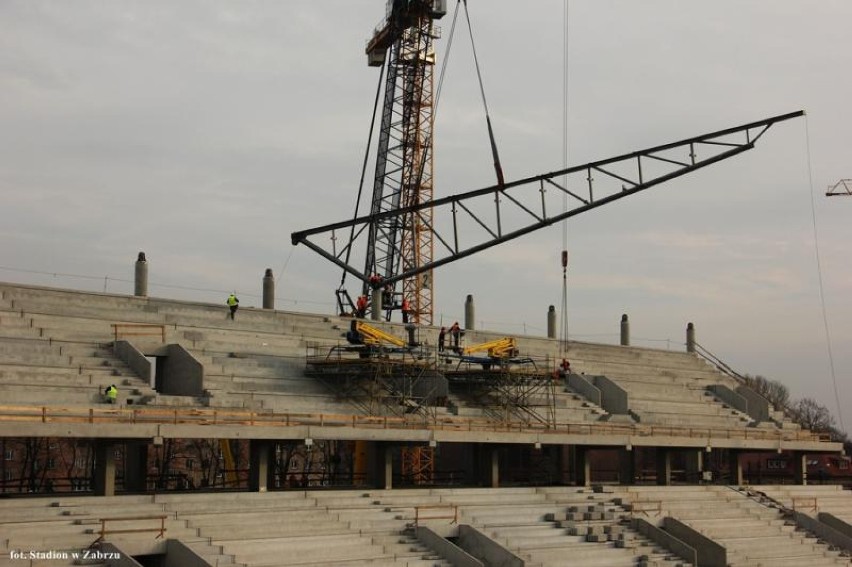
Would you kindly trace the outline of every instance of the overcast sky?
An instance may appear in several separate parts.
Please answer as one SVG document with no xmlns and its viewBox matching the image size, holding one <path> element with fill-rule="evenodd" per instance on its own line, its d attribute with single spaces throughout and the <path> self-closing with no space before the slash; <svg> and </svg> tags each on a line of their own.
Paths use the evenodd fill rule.
<svg viewBox="0 0 852 567">
<path fill-rule="evenodd" d="M 353 212 L 379 70 L 367 66 L 363 45 L 385 12 L 384 0 L 266 1 L 78 1 L 1 0 L 0 5 L 0 230 L 0 280 L 132 294 L 133 265 L 138 250 L 148 253 L 151 295 L 221 303 L 235 289 L 246 305 L 259 305 L 263 270 L 271 267 L 277 277 L 278 308 L 331 314 L 340 270 L 306 248 L 290 246 L 290 232 L 349 218 Z M 570 220 L 569 331 L 575 339 L 617 343 L 621 313 L 630 315 L 634 345 L 682 349 L 686 323 L 695 322 L 698 342 L 740 371 L 780 380 L 798 397 L 812 396 L 852 425 L 852 348 L 851 197 L 824 197 L 827 186 L 852 175 L 852 55 L 848 33 L 852 4 L 847 0 L 571 0 L 568 13 L 569 163 L 575 165 L 801 109 L 809 116 L 774 126 L 751 152 Z M 468 0 L 491 116 L 507 180 L 555 170 L 563 165 L 563 82 L 564 0 Z M 435 275 L 436 323 L 462 319 L 465 295 L 475 296 L 477 326 L 512 333 L 545 334 L 547 306 L 560 306 L 562 229 L 555 226 L 438 270 Z M 454 194 L 494 183 L 490 152 L 468 36 L 458 29 L 435 126 L 435 196 Z M 820 295 L 818 251 L 840 405 L 836 402 Z M 449 33 L 449 16 L 436 47 L 441 60 Z"/>
</svg>

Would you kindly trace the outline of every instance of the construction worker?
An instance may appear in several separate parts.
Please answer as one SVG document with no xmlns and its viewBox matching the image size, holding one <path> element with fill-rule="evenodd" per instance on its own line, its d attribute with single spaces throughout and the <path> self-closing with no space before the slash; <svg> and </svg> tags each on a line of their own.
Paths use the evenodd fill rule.
<svg viewBox="0 0 852 567">
<path fill-rule="evenodd" d="M 116 404 L 118 392 L 117 387 L 113 384 L 106 389 L 107 401 L 111 404 Z"/>
<path fill-rule="evenodd" d="M 403 323 L 409 323 L 410 304 L 407 298 L 403 298 L 401 305 L 402 319 Z"/>
<path fill-rule="evenodd" d="M 459 348 L 459 343 L 461 332 L 460 327 L 458 322 L 454 322 L 450 329 L 450 333 L 452 336 L 454 345 L 454 349 L 458 352 Z"/>
<path fill-rule="evenodd" d="M 235 294 L 236 293 L 231 293 L 225 303 L 230 307 L 230 316 L 231 320 L 234 320 L 235 314 L 239 306 L 239 300 Z"/>
<path fill-rule="evenodd" d="M 356 302 L 356 306 L 355 317 L 360 318 L 364 318 L 366 314 L 367 304 L 368 306 L 368 300 L 366 295 L 362 295 L 357 298 Z"/>
<path fill-rule="evenodd" d="M 443 352 L 444 348 L 447 331 L 446 327 L 441 327 L 438 337 L 438 352 Z"/>
</svg>

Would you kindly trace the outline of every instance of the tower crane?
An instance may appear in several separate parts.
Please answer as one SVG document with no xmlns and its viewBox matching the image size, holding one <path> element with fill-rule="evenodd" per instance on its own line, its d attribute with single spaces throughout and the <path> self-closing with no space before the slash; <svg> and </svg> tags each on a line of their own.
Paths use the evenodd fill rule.
<svg viewBox="0 0 852 567">
<path fill-rule="evenodd" d="M 433 313 L 431 269 L 422 270 L 422 266 L 431 264 L 433 249 L 431 214 L 429 207 L 418 209 L 418 214 L 405 214 L 386 217 L 381 215 L 419 206 L 432 200 L 433 71 L 435 62 L 433 41 L 438 36 L 433 22 L 446 14 L 446 0 L 388 0 L 385 17 L 376 29 L 366 48 L 369 66 L 384 67 L 384 94 L 370 210 L 371 221 L 367 229 L 366 255 L 363 272 L 367 277 L 362 279 L 362 294 L 365 298 L 381 291 L 388 318 L 399 294 L 407 306 L 411 320 L 416 323 L 431 324 Z M 343 305 L 344 290 L 338 290 L 338 304 Z M 399 279 L 397 273 L 415 273 L 411 276 Z M 397 283 L 401 284 L 401 292 L 393 293 Z"/>
</svg>

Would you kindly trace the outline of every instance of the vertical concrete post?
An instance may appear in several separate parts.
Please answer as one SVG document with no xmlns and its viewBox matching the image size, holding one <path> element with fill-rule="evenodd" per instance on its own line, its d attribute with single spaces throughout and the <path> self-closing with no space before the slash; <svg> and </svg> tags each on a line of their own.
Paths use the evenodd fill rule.
<svg viewBox="0 0 852 567">
<path fill-rule="evenodd" d="M 148 456 L 148 444 L 144 442 L 128 442 L 125 447 L 124 464 L 124 487 L 127 492 L 145 492 L 147 488 Z"/>
<path fill-rule="evenodd" d="M 486 443 L 480 443 L 475 446 L 476 471 L 476 475 L 479 485 L 483 487 L 499 487 L 499 447 L 495 445 Z"/>
<path fill-rule="evenodd" d="M 744 479 L 742 461 L 740 451 L 736 449 L 728 449 L 730 478 L 729 483 L 732 485 L 740 486 L 744 484 Z"/>
<path fill-rule="evenodd" d="M 695 337 L 695 330 L 693 322 L 689 322 L 687 326 L 686 333 L 686 348 L 687 352 L 691 353 L 695 353 L 695 344 L 696 346 Z"/>
<path fill-rule="evenodd" d="M 703 462 L 703 451 L 699 449 L 687 449 L 685 455 L 685 470 L 688 482 L 693 482 L 698 483 L 702 480 Z"/>
<path fill-rule="evenodd" d="M 374 288 L 371 295 L 371 320 L 375 321 L 379 321 L 381 317 L 382 311 L 382 304 L 383 290 Z"/>
<path fill-rule="evenodd" d="M 803 452 L 797 451 L 793 453 L 793 458 L 792 463 L 794 479 L 794 484 L 807 485 L 807 455 Z"/>
<path fill-rule="evenodd" d="M 671 456 L 671 452 L 669 449 L 662 447 L 657 447 L 657 485 L 666 486 L 671 485 L 672 465 Z"/>
<path fill-rule="evenodd" d="M 555 306 L 550 305 L 548 310 L 547 317 L 547 336 L 549 339 L 553 339 L 557 338 L 556 323 L 556 315 Z"/>
<path fill-rule="evenodd" d="M 115 495 L 115 474 L 116 470 L 115 455 L 115 449 L 113 443 L 102 440 L 95 440 L 95 466 L 93 484 L 93 489 L 96 496 L 111 496 Z"/>
<path fill-rule="evenodd" d="M 274 309 L 275 284 L 272 269 L 266 268 L 263 280 L 263 309 L 275 310 Z"/>
<path fill-rule="evenodd" d="M 393 457 L 392 446 L 387 443 L 380 443 L 378 447 L 378 488 L 389 489 L 393 489 Z"/>
<path fill-rule="evenodd" d="M 464 326 L 465 330 L 475 330 L 475 310 L 473 296 L 469 293 L 466 298 L 464 309 L 465 311 L 465 321 Z"/>
<path fill-rule="evenodd" d="M 635 462 L 636 462 L 634 450 L 626 448 L 619 449 L 619 483 L 622 485 L 632 485 L 635 481 L 636 471 Z"/>
<path fill-rule="evenodd" d="M 620 337 L 620 344 L 623 346 L 630 346 L 630 329 L 628 315 L 624 313 L 621 318 Z"/>
<path fill-rule="evenodd" d="M 249 490 L 255 492 L 266 492 L 274 480 L 274 450 L 275 448 L 274 443 L 268 440 L 259 440 L 253 439 L 249 441 Z"/>
<path fill-rule="evenodd" d="M 140 250 L 135 266 L 134 296 L 146 297 L 148 293 L 148 266 L 145 253 Z"/>
<path fill-rule="evenodd" d="M 589 448 L 586 446 L 575 446 L 574 457 L 575 485 L 587 487 L 591 485 L 591 463 L 589 457 Z"/>
</svg>

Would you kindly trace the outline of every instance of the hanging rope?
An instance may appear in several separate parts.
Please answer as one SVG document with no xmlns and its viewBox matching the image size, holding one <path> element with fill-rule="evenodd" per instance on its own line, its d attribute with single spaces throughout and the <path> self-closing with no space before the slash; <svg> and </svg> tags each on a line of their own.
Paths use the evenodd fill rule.
<svg viewBox="0 0 852 567">
<path fill-rule="evenodd" d="M 457 3 L 452 22 L 446 48 L 442 66 L 436 90 L 435 99 L 433 107 L 433 120 L 437 115 L 438 105 L 440 98 L 443 84 L 450 57 L 458 15 L 461 0 L 459 0 Z"/>
<path fill-rule="evenodd" d="M 479 84 L 482 100 L 486 115 L 487 126 L 491 147 L 494 166 L 498 184 L 501 188 L 504 184 L 504 178 L 491 122 L 479 63 L 473 35 L 471 23 L 467 6 L 467 0 L 464 0 L 465 13 L 468 26 L 475 66 Z"/>
<path fill-rule="evenodd" d="M 569 157 L 568 130 L 569 86 L 569 0 L 565 0 L 563 11 L 563 122 L 563 168 L 567 170 Z M 568 321 L 567 294 L 568 290 L 567 279 L 568 255 L 568 222 L 566 218 L 562 223 L 562 260 L 563 280 L 560 317 L 561 321 L 560 328 L 560 353 L 564 358 L 567 353 L 568 341 Z M 566 191 L 563 195 L 563 214 L 568 212 L 568 195 Z M 562 181 L 563 187 L 568 188 L 568 177 L 566 173 Z"/>
<path fill-rule="evenodd" d="M 814 237 L 815 254 L 817 269 L 819 295 L 826 339 L 827 351 L 832 382 L 840 430 L 845 431 L 834 363 L 831 338 L 828 321 L 820 253 L 817 225 L 816 210 L 814 196 L 814 189 L 810 143 L 808 118 L 805 114 L 806 147 L 807 151 L 809 184 L 812 214 L 812 221 Z"/>
<path fill-rule="evenodd" d="M 371 118 L 369 131 L 359 184 L 355 210 L 353 219 L 358 218 L 365 178 L 370 152 L 370 147 L 373 136 L 377 112 L 380 104 L 382 87 L 385 71 L 390 62 L 390 58 L 386 57 L 385 63 L 381 68 L 379 79 L 374 102 L 374 106 Z M 355 225 L 353 224 L 350 233 L 349 241 L 346 248 L 346 264 L 349 264 L 354 239 Z M 343 269 L 339 289 L 344 287 L 347 271 Z"/>
</svg>

